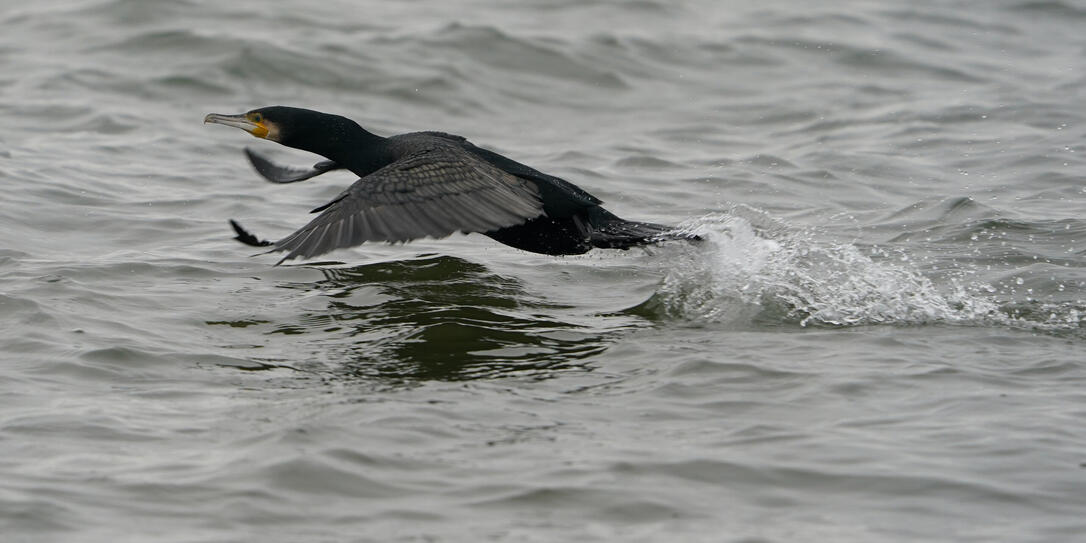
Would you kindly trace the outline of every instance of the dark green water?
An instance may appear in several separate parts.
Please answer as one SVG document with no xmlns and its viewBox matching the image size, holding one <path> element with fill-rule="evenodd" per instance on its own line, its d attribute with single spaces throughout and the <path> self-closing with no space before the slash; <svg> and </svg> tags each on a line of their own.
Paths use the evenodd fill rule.
<svg viewBox="0 0 1086 543">
<path fill-rule="evenodd" d="M 0 286 L 0 530 L 4 541 L 835 541 L 1077 541 L 1086 529 L 1086 332 L 1086 113 L 1086 7 L 1077 2 L 622 2 L 300 3 L 98 0 L 5 3 L 0 14 Z M 623 217 L 683 225 L 708 241 L 558 258 L 522 253 L 477 235 L 338 251 L 324 261 L 279 266 L 231 240 L 227 219 L 236 218 L 267 238 L 285 236 L 354 178 L 340 171 L 300 185 L 273 186 L 258 179 L 241 152 L 248 144 L 291 164 L 310 165 L 316 158 L 201 122 L 207 112 L 238 112 L 274 103 L 346 114 L 378 134 L 442 129 L 585 187 Z"/>
</svg>

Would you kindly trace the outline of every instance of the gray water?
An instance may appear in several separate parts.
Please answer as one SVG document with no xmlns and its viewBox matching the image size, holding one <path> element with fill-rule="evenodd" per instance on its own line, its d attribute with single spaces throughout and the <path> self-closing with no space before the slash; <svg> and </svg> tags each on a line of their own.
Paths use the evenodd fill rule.
<svg viewBox="0 0 1086 543">
<path fill-rule="evenodd" d="M 5 2 L 0 10 L 0 537 L 4 542 L 619 541 L 869 542 L 874 541 L 1080 541 L 1086 531 L 1086 31 L 1086 3 L 1067 0 L 669 2 L 600 0 L 509 2 L 245 2 L 108 0 Z M 345 114 L 380 135 L 431 129 L 451 132 L 585 187 L 622 217 L 682 225 L 707 241 L 560 258 L 523 253 L 478 235 L 342 250 L 322 260 L 281 266 L 230 239 L 229 217 L 274 240 L 290 232 L 354 178 L 338 172 L 299 185 L 273 186 L 258 179 L 241 152 L 248 145 L 299 167 L 319 159 L 201 121 L 207 112 L 235 113 L 276 103 Z"/>
</svg>

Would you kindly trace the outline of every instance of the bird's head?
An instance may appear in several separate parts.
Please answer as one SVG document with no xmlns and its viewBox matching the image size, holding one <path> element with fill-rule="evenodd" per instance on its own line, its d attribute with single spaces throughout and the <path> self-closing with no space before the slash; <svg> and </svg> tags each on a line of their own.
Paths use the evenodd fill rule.
<svg viewBox="0 0 1086 543">
<path fill-rule="evenodd" d="M 334 160 L 341 149 L 356 142 L 361 135 L 370 135 L 355 122 L 342 116 L 328 114 L 306 109 L 283 106 L 268 106 L 237 115 L 209 114 L 205 117 L 204 122 L 226 125 L 242 129 L 259 138 L 275 141 L 286 146 L 316 153 Z"/>
</svg>

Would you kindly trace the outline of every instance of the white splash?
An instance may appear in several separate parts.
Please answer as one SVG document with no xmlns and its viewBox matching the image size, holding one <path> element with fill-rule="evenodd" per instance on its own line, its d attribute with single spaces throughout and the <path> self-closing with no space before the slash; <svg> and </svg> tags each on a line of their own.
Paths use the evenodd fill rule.
<svg viewBox="0 0 1086 543">
<path fill-rule="evenodd" d="M 760 319 L 796 321 L 801 325 L 862 325 L 874 324 L 973 323 L 1007 320 L 998 303 L 956 280 L 940 289 L 906 260 L 873 249 L 869 255 L 855 245 L 821 241 L 810 231 L 796 231 L 752 208 L 738 206 L 728 213 L 705 216 L 683 226 L 706 240 L 695 249 L 676 255 L 655 298 L 669 315 L 694 320 L 740 323 Z"/>
</svg>

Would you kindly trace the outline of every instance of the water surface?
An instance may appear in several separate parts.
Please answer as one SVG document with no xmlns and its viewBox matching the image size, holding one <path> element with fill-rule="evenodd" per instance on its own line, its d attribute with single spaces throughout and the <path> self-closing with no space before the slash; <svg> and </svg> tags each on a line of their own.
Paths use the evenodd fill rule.
<svg viewBox="0 0 1086 543">
<path fill-rule="evenodd" d="M 7 3 L 0 13 L 0 222 L 0 467 L 0 528 L 6 541 L 1076 541 L 1085 530 L 1086 311 L 1085 6 L 1068 1 L 843 2 L 496 2 L 326 3 L 91 0 Z M 275 103 L 349 115 L 376 133 L 446 130 L 581 185 L 623 217 L 676 224 L 704 235 L 706 242 L 556 258 L 519 252 L 478 235 L 339 251 L 322 260 L 277 267 L 233 241 L 225 220 L 235 218 L 265 237 L 283 237 L 354 179 L 340 171 L 300 185 L 272 186 L 259 180 L 240 152 L 248 144 L 291 164 L 310 165 L 316 158 L 199 122 L 207 112 L 237 112 Z"/>
</svg>

